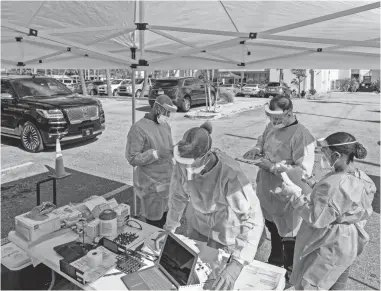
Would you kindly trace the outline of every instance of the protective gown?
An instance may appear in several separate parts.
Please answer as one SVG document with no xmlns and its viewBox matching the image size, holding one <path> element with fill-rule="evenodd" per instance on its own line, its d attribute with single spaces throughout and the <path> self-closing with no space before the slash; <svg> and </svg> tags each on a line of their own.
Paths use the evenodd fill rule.
<svg viewBox="0 0 381 291">
<path fill-rule="evenodd" d="M 264 226 L 264 221 L 258 199 L 250 183 L 237 162 L 227 155 L 218 150 L 213 150 L 218 159 L 217 165 L 207 173 L 198 175 L 192 180 L 188 182 L 185 166 L 176 162 L 173 174 L 170 191 L 169 209 L 165 229 L 173 232 L 178 227 L 185 208 L 188 206 L 186 214 L 188 226 L 188 237 L 201 241 L 200 237 L 209 238 L 209 246 L 214 247 L 225 246 L 227 251 L 231 252 L 233 256 L 242 262 L 250 262 L 254 259 Z"/>
<path fill-rule="evenodd" d="M 274 128 L 270 122 L 266 128 L 262 136 L 258 137 L 258 142 L 256 146 L 271 162 L 276 163 L 284 161 L 293 167 L 288 174 L 295 184 L 302 187 L 304 194 L 310 193 L 311 189 L 304 183 L 300 181 L 303 171 L 311 175 L 314 163 L 314 151 L 315 147 L 314 143 L 315 139 L 305 127 L 299 123 L 280 129 Z M 295 237 L 302 221 L 302 219 L 287 208 L 286 203 L 270 192 L 281 186 L 283 181 L 280 175 L 277 175 L 263 169 L 259 169 L 256 180 L 257 184 L 257 193 L 265 219 L 275 223 L 281 237 Z"/>
<path fill-rule="evenodd" d="M 363 172 L 357 169 L 351 172 L 341 173 L 331 173 L 325 176 L 314 188 L 309 199 L 304 194 L 298 197 L 295 195 L 291 196 L 289 202 L 296 212 L 304 219 L 297 236 L 295 248 L 293 271 L 290 280 L 297 290 L 305 289 L 309 290 L 324 289 L 329 290 L 344 271 L 353 264 L 357 256 L 361 254 L 369 240 L 369 236 L 364 229 L 366 221 L 372 213 L 372 203 L 376 187 L 370 178 Z"/>
<path fill-rule="evenodd" d="M 159 124 L 147 118 L 142 118 L 132 126 L 128 134 L 126 150 L 126 157 L 128 161 L 134 168 L 134 189 L 136 193 L 141 199 L 141 215 L 150 220 L 160 220 L 163 214 L 168 208 L 169 186 L 173 169 L 172 154 L 165 158 L 158 158 L 154 153 L 155 149 L 158 152 L 170 152 L 173 147 L 173 143 L 170 126 L 167 124 Z"/>
</svg>

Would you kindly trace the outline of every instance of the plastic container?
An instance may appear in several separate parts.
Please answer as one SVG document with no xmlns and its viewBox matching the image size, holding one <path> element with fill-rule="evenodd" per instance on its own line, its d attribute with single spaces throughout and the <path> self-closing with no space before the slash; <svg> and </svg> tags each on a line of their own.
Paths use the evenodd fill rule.
<svg viewBox="0 0 381 291">
<path fill-rule="evenodd" d="M 103 210 L 99 216 L 100 223 L 99 224 L 99 234 L 100 236 L 111 237 L 116 237 L 117 235 L 117 214 L 114 210 L 109 209 Z"/>
</svg>

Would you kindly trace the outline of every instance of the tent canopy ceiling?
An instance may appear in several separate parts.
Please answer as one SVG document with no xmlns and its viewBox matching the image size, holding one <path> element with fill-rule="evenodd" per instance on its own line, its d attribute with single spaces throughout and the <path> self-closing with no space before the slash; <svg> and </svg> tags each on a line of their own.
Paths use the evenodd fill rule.
<svg viewBox="0 0 381 291">
<path fill-rule="evenodd" d="M 380 59 L 380 2 L 353 1 L 214 1 L 1 1 L 1 64 L 3 68 L 13 68 L 19 66 L 35 68 L 129 68 L 140 59 L 148 61 L 149 67 L 137 66 L 139 70 L 170 69 L 226 69 L 237 70 L 242 69 L 283 68 L 340 68 L 344 69 L 359 68 L 379 69 Z M 137 30 L 136 23 L 148 23 L 146 30 Z M 137 47 L 136 60 L 132 58 L 130 47 Z"/>
</svg>

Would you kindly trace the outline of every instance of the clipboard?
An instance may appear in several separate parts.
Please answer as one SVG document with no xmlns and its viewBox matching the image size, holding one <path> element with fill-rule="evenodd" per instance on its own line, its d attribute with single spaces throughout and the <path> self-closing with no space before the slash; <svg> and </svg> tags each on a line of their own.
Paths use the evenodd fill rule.
<svg viewBox="0 0 381 291">
<path fill-rule="evenodd" d="M 262 158 L 258 159 L 252 160 L 241 158 L 236 158 L 234 159 L 240 162 L 248 164 L 255 165 L 262 163 Z"/>
</svg>

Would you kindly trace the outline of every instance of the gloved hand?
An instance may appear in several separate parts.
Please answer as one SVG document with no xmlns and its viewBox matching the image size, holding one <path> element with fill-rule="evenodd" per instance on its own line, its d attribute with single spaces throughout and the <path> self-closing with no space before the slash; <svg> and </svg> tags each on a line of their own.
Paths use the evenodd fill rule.
<svg viewBox="0 0 381 291">
<path fill-rule="evenodd" d="M 217 278 L 215 281 L 212 286 L 212 290 L 232 290 L 237 279 L 240 274 L 243 267 L 243 265 L 238 262 L 234 260 L 232 260 L 221 273 Z"/>
<path fill-rule="evenodd" d="M 269 171 L 271 170 L 271 168 L 275 165 L 272 163 L 267 159 L 262 159 L 261 163 L 260 163 L 256 165 L 262 169 Z"/>
<path fill-rule="evenodd" d="M 169 149 L 171 150 L 157 150 L 158 155 L 160 159 L 165 159 L 172 158 L 173 156 L 173 149 Z"/>
<path fill-rule="evenodd" d="M 260 150 L 258 148 L 254 148 L 250 150 L 243 155 L 243 158 L 248 159 L 254 160 L 256 156 L 260 154 Z"/>
<path fill-rule="evenodd" d="M 166 236 L 166 232 L 160 232 L 158 236 L 157 236 L 155 240 L 154 238 L 155 244 L 155 249 L 156 251 L 160 251 L 161 250 Z"/>
<path fill-rule="evenodd" d="M 270 190 L 271 193 L 274 194 L 278 195 L 283 198 L 287 200 L 288 200 L 293 196 L 295 195 L 297 197 L 301 196 L 301 190 L 299 187 L 295 187 L 295 185 L 289 185 L 284 182 L 283 181 L 281 188 L 277 187 L 275 190 L 275 191 Z"/>
<path fill-rule="evenodd" d="M 276 163 L 274 166 L 273 172 L 276 173 L 280 174 L 280 173 L 288 171 L 290 169 L 290 165 L 288 165 L 287 166 L 286 161 L 283 161 L 279 163 Z"/>
</svg>

